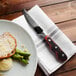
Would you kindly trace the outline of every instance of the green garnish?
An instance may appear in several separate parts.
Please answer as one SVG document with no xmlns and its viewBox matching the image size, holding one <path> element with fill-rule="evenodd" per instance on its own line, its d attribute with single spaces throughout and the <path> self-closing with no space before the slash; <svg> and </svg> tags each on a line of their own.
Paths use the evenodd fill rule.
<svg viewBox="0 0 76 76">
<path fill-rule="evenodd" d="M 25 64 L 28 64 L 29 58 L 31 54 L 27 51 L 23 51 L 17 48 L 16 47 L 16 52 L 15 53 L 12 57 L 12 59 L 17 60 Z"/>
</svg>

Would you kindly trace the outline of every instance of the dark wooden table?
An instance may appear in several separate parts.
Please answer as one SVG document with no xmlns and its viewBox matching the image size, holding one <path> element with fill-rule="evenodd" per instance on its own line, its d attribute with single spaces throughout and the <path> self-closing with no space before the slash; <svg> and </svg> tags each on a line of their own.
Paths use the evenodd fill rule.
<svg viewBox="0 0 76 76">
<path fill-rule="evenodd" d="M 23 14 L 21 12 L 23 8 L 27 9 L 28 10 L 33 6 L 36 4 L 38 4 L 43 10 L 56 24 L 71 40 L 74 44 L 76 41 L 76 1 L 74 0 L 0 0 L 0 19 L 3 19 L 12 20 L 16 18 L 21 15 Z M 76 55 L 74 56 L 64 65 L 59 69 L 49 76 L 76 76 Z M 45 76 L 45 75 L 42 70 L 41 70 L 39 66 L 38 66 L 36 71 L 35 76 Z"/>
</svg>

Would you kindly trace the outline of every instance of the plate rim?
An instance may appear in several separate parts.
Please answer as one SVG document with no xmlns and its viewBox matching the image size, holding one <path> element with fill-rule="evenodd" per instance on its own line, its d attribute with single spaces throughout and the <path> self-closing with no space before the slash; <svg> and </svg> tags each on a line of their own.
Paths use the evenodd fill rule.
<svg viewBox="0 0 76 76">
<path fill-rule="evenodd" d="M 36 56 L 36 68 L 35 66 L 34 71 L 33 75 L 35 75 L 36 70 L 38 61 L 37 53 L 37 49 L 35 44 L 32 38 L 28 32 L 20 25 L 16 23 L 11 21 L 11 20 L 0 19 L 0 22 L 6 22 L 14 24 L 20 27 L 25 30 L 28 35 L 31 39 L 33 43 L 34 47 L 34 48 L 36 51 L 35 50 Z"/>
</svg>

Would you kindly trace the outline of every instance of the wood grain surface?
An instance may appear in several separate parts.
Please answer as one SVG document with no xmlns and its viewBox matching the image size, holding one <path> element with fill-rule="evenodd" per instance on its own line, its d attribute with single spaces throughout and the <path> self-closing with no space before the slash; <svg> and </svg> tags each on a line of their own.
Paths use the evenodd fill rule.
<svg viewBox="0 0 76 76">
<path fill-rule="evenodd" d="M 71 1 L 69 0 L 44 0 L 46 1 L 42 0 L 0 0 L 0 11 L 1 9 L 0 14 L 6 14 L 11 12 L 20 11 L 24 8 L 28 9 L 35 5 L 36 4 L 40 5 L 41 6 L 53 4 L 67 1 Z"/>
<path fill-rule="evenodd" d="M 72 42 L 76 43 L 76 0 L 0 0 L 0 19 L 3 19 L 12 20 L 20 16 L 21 14 L 22 16 L 22 9 L 24 9 L 24 8 L 28 10 L 29 9 L 33 6 L 37 4 L 39 4 L 39 5 L 42 9 L 48 16 L 48 17 L 54 21 L 54 24 L 55 22 L 57 26 L 70 38 Z M 76 76 L 76 53 L 70 60 L 56 71 L 52 74 L 49 76 Z M 40 65 L 38 65 L 35 75 L 36 76 L 46 76 L 43 72 L 39 66 Z"/>
</svg>

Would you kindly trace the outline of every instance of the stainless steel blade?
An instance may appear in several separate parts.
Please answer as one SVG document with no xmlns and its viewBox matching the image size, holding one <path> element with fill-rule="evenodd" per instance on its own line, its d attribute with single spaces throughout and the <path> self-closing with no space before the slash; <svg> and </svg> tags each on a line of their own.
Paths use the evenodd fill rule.
<svg viewBox="0 0 76 76">
<path fill-rule="evenodd" d="M 28 13 L 24 8 L 23 13 L 28 23 L 33 27 L 39 26 L 38 25 L 36 21 L 35 23 L 35 21 Z"/>
</svg>

